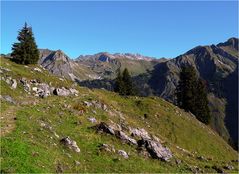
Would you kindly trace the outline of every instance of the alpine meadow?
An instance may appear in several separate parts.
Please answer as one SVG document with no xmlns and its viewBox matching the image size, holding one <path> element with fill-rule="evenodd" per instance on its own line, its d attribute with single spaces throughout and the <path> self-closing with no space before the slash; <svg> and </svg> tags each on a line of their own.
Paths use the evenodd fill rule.
<svg viewBox="0 0 239 174">
<path fill-rule="evenodd" d="M 87 1 L 1 1 L 0 110 L 0 140 L 1 154 L 0 169 L 1 173 L 235 173 L 239 173 L 238 142 L 238 63 L 239 59 L 238 28 L 238 1 Z"/>
</svg>

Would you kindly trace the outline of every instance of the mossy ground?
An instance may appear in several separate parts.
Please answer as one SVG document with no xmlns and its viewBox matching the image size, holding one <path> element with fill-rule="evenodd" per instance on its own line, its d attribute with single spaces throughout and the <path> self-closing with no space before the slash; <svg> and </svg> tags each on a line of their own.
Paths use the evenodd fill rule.
<svg viewBox="0 0 239 174">
<path fill-rule="evenodd" d="M 32 173 L 55 172 L 59 171 L 68 172 L 127 172 L 131 173 L 158 172 L 169 172 L 173 173 L 186 172 L 191 172 L 190 167 L 197 166 L 205 172 L 216 172 L 210 167 L 215 165 L 221 168 L 228 163 L 236 168 L 232 172 L 238 172 L 237 164 L 230 161 L 237 159 L 237 153 L 219 136 L 207 126 L 200 123 L 192 116 L 160 98 L 154 97 L 122 97 L 114 93 L 103 90 L 90 90 L 86 88 L 76 87 L 79 91 L 79 96 L 69 97 L 50 96 L 44 99 L 33 97 L 24 92 L 20 85 L 14 90 L 9 87 L 4 81 L 1 81 L 1 95 L 10 95 L 20 104 L 14 105 L 1 100 L 1 114 L 11 106 L 16 107 L 16 114 L 15 129 L 10 133 L 1 138 L 1 171 L 15 173 L 27 172 Z M 87 117 L 95 117 L 99 123 L 100 121 L 120 123 L 122 122 L 132 127 L 143 128 L 161 139 L 171 150 L 174 156 L 170 162 L 165 162 L 145 157 L 137 152 L 136 148 L 123 143 L 114 137 L 109 135 L 96 133 L 91 127 L 96 125 L 88 121 Z M 16 79 L 23 77 L 30 79 L 39 79 L 43 82 L 50 83 L 54 86 L 73 86 L 72 82 L 66 80 L 62 81 L 58 78 L 51 75 L 46 71 L 40 72 L 31 71 L 32 66 L 25 67 L 21 65 L 17 65 L 5 59 L 1 59 L 1 66 L 6 67 L 13 71 L 9 72 L 9 75 Z M 116 150 L 122 149 L 129 153 L 129 159 L 124 159 L 116 153 L 105 152 L 99 151 L 98 146 L 103 143 L 113 145 Z M 59 140 L 67 136 L 76 141 L 82 152 L 76 153 L 66 148 L 60 144 Z M 87 107 L 83 105 L 83 101 L 93 101 L 95 100 L 99 101 L 107 106 L 107 111 L 92 106 Z M 52 131 L 41 127 L 40 122 L 46 123 L 52 127 Z M 189 151 L 194 155 L 189 155 L 176 147 L 178 146 Z M 197 159 L 200 155 L 212 159 L 207 161 Z M 175 159 L 179 159 L 183 162 L 177 165 Z M 78 113 L 81 109 L 85 110 L 83 114 Z M 59 135 L 59 139 L 54 134 L 53 131 Z M 124 116 L 124 120 L 119 115 Z M 77 160 L 81 164 L 76 164 Z"/>
</svg>

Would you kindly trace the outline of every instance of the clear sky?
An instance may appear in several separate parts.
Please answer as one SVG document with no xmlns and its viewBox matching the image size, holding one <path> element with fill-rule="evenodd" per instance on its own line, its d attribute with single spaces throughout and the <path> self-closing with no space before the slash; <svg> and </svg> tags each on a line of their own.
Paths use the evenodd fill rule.
<svg viewBox="0 0 239 174">
<path fill-rule="evenodd" d="M 200 45 L 215 44 L 225 41 L 231 37 L 238 37 L 238 1 L 231 2 L 210 1 L 192 2 L 188 1 L 176 2 L 177 1 L 166 2 L 162 1 L 158 2 L 91 2 L 68 1 L 54 2 L 49 1 L 33 2 L 24 2 L 1 2 L 1 53 L 10 53 L 12 45 L 16 40 L 18 30 L 22 28 L 25 21 L 32 26 L 36 41 L 39 48 L 60 49 L 72 58 L 75 58 L 82 54 L 93 54 L 105 51 L 112 53 L 138 53 L 149 56 L 171 58 L 181 54 L 194 47 Z"/>
</svg>

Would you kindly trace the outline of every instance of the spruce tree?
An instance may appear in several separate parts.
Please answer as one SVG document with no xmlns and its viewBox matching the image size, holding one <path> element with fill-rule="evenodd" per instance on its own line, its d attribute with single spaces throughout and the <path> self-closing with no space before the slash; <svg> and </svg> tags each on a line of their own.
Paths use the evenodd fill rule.
<svg viewBox="0 0 239 174">
<path fill-rule="evenodd" d="M 121 76 L 120 70 L 115 80 L 115 84 L 114 91 L 117 92 L 121 95 L 134 95 L 135 93 L 134 87 L 132 81 L 132 80 L 127 68 L 125 68 Z"/>
<path fill-rule="evenodd" d="M 123 88 L 123 82 L 121 72 L 119 71 L 117 76 L 115 80 L 115 84 L 114 91 L 120 94 L 121 95 L 123 95 L 124 91 Z"/>
<path fill-rule="evenodd" d="M 198 120 L 206 124 L 209 124 L 210 120 L 210 112 L 208 106 L 207 92 L 206 87 L 202 80 L 197 78 L 196 72 L 194 68 L 192 67 L 183 67 L 181 72 L 180 75 L 180 80 L 178 85 L 176 89 L 176 93 L 177 101 L 178 106 L 194 114 Z"/>
<path fill-rule="evenodd" d="M 180 79 L 179 84 L 178 84 L 176 93 L 177 97 L 177 102 L 178 106 L 186 110 L 187 111 L 193 111 L 195 107 L 195 96 L 197 84 L 197 78 L 196 73 L 193 67 L 183 67 L 181 72 L 180 75 Z"/>
<path fill-rule="evenodd" d="M 133 95 L 134 93 L 133 88 L 133 84 L 131 78 L 131 77 L 127 68 L 125 68 L 123 72 L 122 78 L 123 82 L 123 85 L 124 95 Z"/>
<path fill-rule="evenodd" d="M 195 114 L 198 120 L 206 124 L 209 124 L 211 118 L 210 111 L 208 105 L 207 91 L 205 83 L 202 79 L 199 79 L 197 85 L 197 91 L 195 95 L 196 100 L 195 105 L 196 105 L 195 110 Z"/>
<path fill-rule="evenodd" d="M 28 23 L 25 23 L 24 27 L 20 30 L 18 35 L 17 39 L 19 42 L 13 44 L 11 56 L 12 56 L 12 61 L 13 61 L 19 64 L 36 64 L 39 58 L 39 51 L 36 44 L 32 30 L 33 29 L 26 24 Z"/>
</svg>

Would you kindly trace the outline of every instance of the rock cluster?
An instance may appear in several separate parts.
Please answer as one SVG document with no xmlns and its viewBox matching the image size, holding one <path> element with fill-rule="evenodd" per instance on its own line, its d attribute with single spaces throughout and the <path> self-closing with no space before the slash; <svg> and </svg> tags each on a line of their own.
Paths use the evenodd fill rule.
<svg viewBox="0 0 239 174">
<path fill-rule="evenodd" d="M 141 139 L 143 140 L 139 140 L 138 143 L 139 147 L 144 147 L 148 151 L 152 158 L 156 159 L 160 159 L 164 161 L 168 161 L 173 157 L 171 152 L 167 147 L 163 147 L 161 143 L 157 141 L 150 139 Z"/>
<path fill-rule="evenodd" d="M 132 145 L 136 145 L 138 149 L 146 150 L 152 158 L 157 159 L 163 160 L 164 161 L 168 161 L 173 157 L 172 152 L 168 148 L 163 146 L 160 142 L 158 138 L 157 139 L 151 138 L 147 131 L 143 129 L 128 128 L 130 129 L 131 135 L 132 136 L 140 138 L 141 139 L 137 141 L 129 136 L 124 132 L 121 130 L 116 129 L 116 127 L 114 126 L 109 125 L 103 122 L 92 127 L 98 132 L 101 132 L 113 135 L 124 142 Z M 123 155 L 125 153 L 121 152 L 119 152 Z"/>
<path fill-rule="evenodd" d="M 60 141 L 61 143 L 70 149 L 78 153 L 80 152 L 80 148 L 78 147 L 76 142 L 75 141 L 70 139 L 70 137 L 64 137 L 66 138 L 62 138 Z"/>
<path fill-rule="evenodd" d="M 25 79 L 27 78 L 22 77 L 19 81 L 19 82 L 23 87 L 24 91 L 28 93 L 29 94 L 33 94 L 38 97 L 45 98 L 51 95 L 66 96 L 75 95 L 73 96 L 78 96 L 78 90 L 71 88 L 68 89 L 64 87 L 60 88 L 53 87 L 46 83 L 42 83 L 38 80 L 34 79 L 30 80 Z M 18 84 L 16 79 L 11 78 L 13 77 L 8 76 L 4 77 L 3 75 L 0 79 L 6 82 L 12 89 L 16 89 Z M 5 72 L 5 69 L 4 70 Z"/>
</svg>

